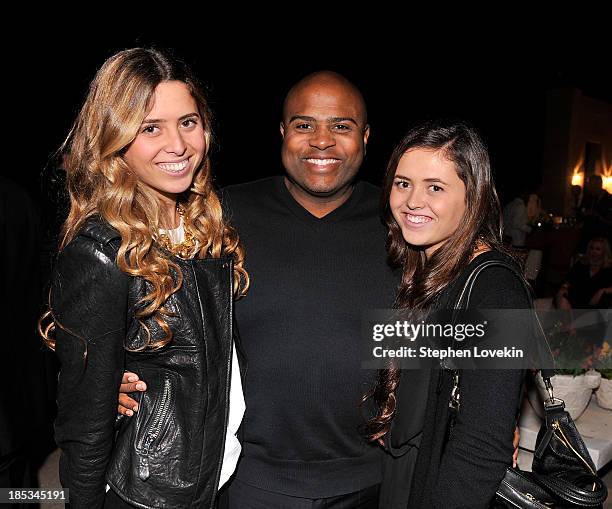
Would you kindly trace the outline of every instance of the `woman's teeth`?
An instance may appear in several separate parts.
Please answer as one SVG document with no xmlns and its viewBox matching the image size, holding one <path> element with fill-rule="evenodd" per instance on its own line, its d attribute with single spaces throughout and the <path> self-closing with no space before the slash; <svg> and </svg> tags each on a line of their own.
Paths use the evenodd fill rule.
<svg viewBox="0 0 612 509">
<path fill-rule="evenodd" d="M 187 159 L 184 160 L 178 163 L 158 163 L 158 166 L 165 171 L 177 173 L 185 169 L 188 163 Z"/>
<path fill-rule="evenodd" d="M 412 223 L 423 223 L 431 221 L 431 218 L 426 216 L 421 216 L 409 215 L 409 214 L 406 216 L 408 221 Z"/>
</svg>

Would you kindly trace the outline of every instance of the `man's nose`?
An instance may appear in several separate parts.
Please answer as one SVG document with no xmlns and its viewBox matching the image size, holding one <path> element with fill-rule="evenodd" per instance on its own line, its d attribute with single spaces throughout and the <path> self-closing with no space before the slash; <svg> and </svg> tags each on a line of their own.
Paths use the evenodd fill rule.
<svg viewBox="0 0 612 509">
<path fill-rule="evenodd" d="M 330 130 L 325 128 L 319 128 L 314 132 L 310 138 L 310 145 L 320 150 L 324 150 L 330 147 L 335 145 L 335 138 Z"/>
</svg>

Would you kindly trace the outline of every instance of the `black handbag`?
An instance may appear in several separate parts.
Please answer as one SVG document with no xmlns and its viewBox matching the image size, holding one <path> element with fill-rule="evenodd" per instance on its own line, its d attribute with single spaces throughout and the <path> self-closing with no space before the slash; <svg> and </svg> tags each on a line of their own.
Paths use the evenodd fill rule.
<svg viewBox="0 0 612 509">
<path fill-rule="evenodd" d="M 607 488 L 598 476 L 592 459 L 572 419 L 566 411 L 564 402 L 554 396 L 550 379 L 554 374 L 554 370 L 542 369 L 541 373 L 550 398 L 544 402 L 545 420 L 537 436 L 532 472 L 523 471 L 516 467 L 508 467 L 496 493 L 492 508 L 558 509 L 579 507 L 588 508 L 601 507 L 607 496 Z M 490 260 L 477 265 L 467 279 L 454 307 L 455 310 L 467 309 L 474 282 L 483 269 L 492 266 L 502 266 L 512 271 L 523 283 L 533 307 L 533 299 L 530 287 L 516 267 L 502 261 Z M 460 404 L 460 372 L 453 369 L 453 385 L 449 405 L 452 415 L 459 411 Z M 534 311 L 534 319 L 542 336 L 542 344 L 546 345 L 545 335 Z"/>
<path fill-rule="evenodd" d="M 549 393 L 549 399 L 544 402 L 545 420 L 538 434 L 532 467 L 532 472 L 524 472 L 517 468 L 508 468 L 496 494 L 496 507 L 505 508 L 551 508 L 573 507 L 594 508 L 601 507 L 607 496 L 607 487 L 597 475 L 595 466 L 581 437 L 562 400 L 554 398 L 552 385 L 549 378 L 542 374 Z"/>
</svg>

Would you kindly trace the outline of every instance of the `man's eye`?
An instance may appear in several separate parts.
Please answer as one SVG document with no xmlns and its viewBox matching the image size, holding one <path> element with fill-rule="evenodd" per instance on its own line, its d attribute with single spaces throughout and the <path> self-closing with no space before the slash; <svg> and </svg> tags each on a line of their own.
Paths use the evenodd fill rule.
<svg viewBox="0 0 612 509">
<path fill-rule="evenodd" d="M 435 192 L 443 191 L 443 188 L 439 186 L 435 185 L 431 185 L 433 186 L 430 186 L 431 190 Z"/>
<path fill-rule="evenodd" d="M 293 127 L 298 130 L 308 130 L 312 128 L 312 127 L 310 124 L 306 123 L 300 123 L 302 124 L 297 124 Z"/>
<path fill-rule="evenodd" d="M 333 126 L 333 129 L 339 131 L 345 131 L 350 130 L 350 126 L 343 124 L 337 124 Z"/>
</svg>

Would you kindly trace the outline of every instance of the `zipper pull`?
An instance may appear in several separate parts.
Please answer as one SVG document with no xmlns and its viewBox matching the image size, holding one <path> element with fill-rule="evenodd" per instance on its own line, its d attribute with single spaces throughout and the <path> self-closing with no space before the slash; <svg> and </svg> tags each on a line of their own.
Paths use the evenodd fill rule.
<svg viewBox="0 0 612 509">
<path fill-rule="evenodd" d="M 150 474 L 149 469 L 148 454 L 148 450 L 145 455 L 141 456 L 139 465 L 138 470 L 138 476 L 142 481 L 146 481 L 149 478 Z"/>
<path fill-rule="evenodd" d="M 460 403 L 459 380 L 459 373 L 456 371 L 453 376 L 453 386 L 452 388 L 448 406 L 455 411 L 459 409 Z"/>
<path fill-rule="evenodd" d="M 541 458 L 551 439 L 555 429 L 558 426 L 555 420 L 547 430 L 542 439 L 537 449 L 534 454 L 537 459 L 541 459 Z"/>
<path fill-rule="evenodd" d="M 148 435 L 145 440 L 141 451 L 139 467 L 138 468 L 138 475 L 141 480 L 145 481 L 149 478 L 150 474 L 148 457 L 149 453 L 150 447 L 154 439 L 153 435 Z"/>
<path fill-rule="evenodd" d="M 138 468 L 138 476 L 142 481 L 146 481 L 149 478 L 150 474 L 148 457 L 149 451 L 149 445 L 150 439 L 148 436 L 141 453 L 140 460 Z"/>
</svg>

